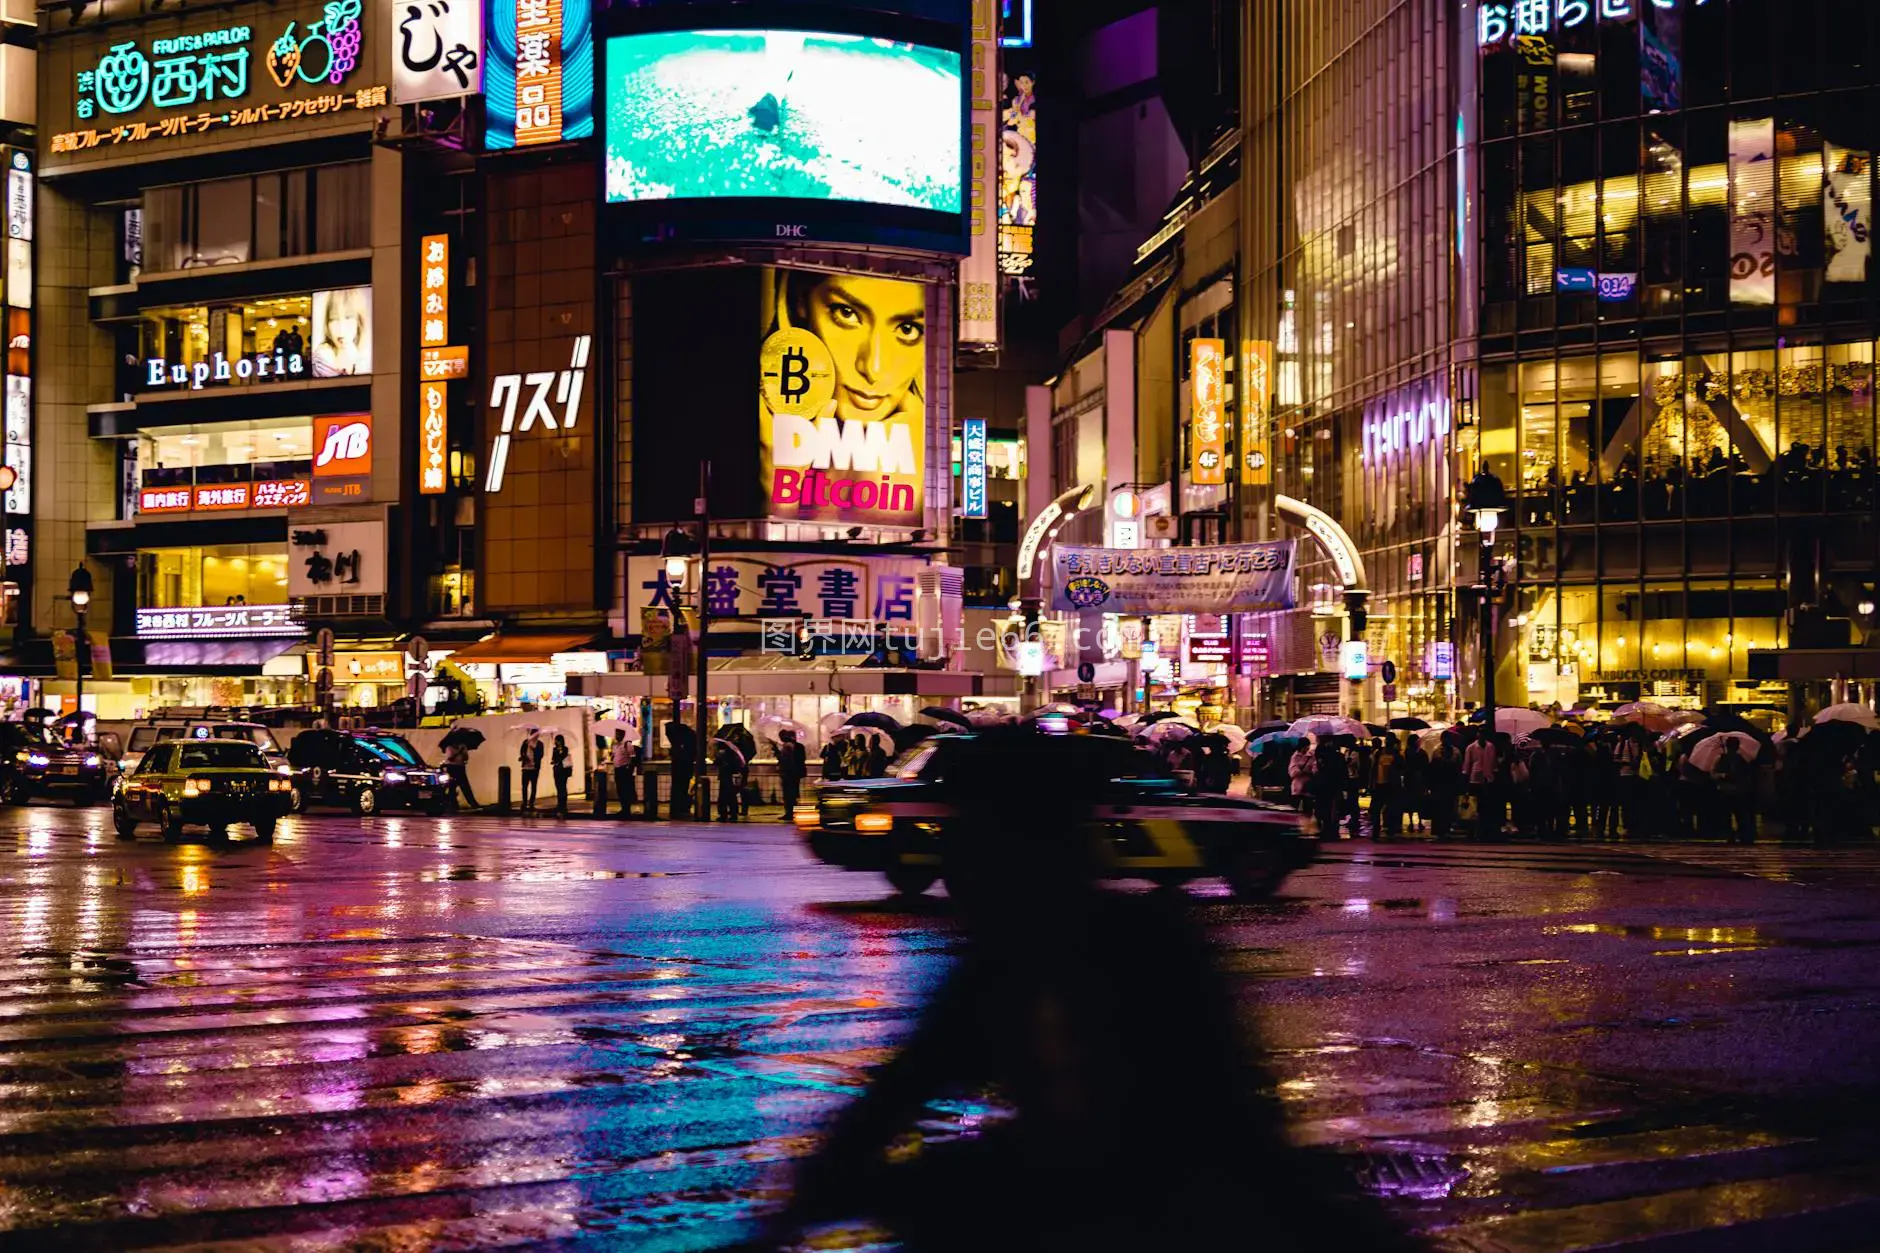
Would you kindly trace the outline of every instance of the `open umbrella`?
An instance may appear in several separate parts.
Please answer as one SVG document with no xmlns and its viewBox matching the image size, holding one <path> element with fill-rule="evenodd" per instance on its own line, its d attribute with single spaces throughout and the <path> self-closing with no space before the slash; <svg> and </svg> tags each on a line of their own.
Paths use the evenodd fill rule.
<svg viewBox="0 0 1880 1253">
<path fill-rule="evenodd" d="M 1294 735 L 1283 729 L 1269 732 L 1250 741 L 1247 746 L 1249 751 L 1257 753 L 1284 750 L 1289 752 L 1294 750 L 1297 746 L 1306 742 L 1306 736 Z"/>
<path fill-rule="evenodd" d="M 851 715 L 843 725 L 849 727 L 871 728 L 882 731 L 891 735 L 901 729 L 901 724 L 891 716 L 882 713 L 870 711 Z"/>
<path fill-rule="evenodd" d="M 623 732 L 626 742 L 638 743 L 642 737 L 636 727 L 622 719 L 601 719 L 592 724 L 592 732 L 599 737 L 610 739 L 616 730 Z"/>
<path fill-rule="evenodd" d="M 1880 729 L 1880 721 L 1871 709 L 1864 705 L 1852 702 L 1845 702 L 1828 706 L 1815 715 L 1814 721 L 1817 725 L 1833 722 L 1845 722 L 1858 724 L 1870 730 Z"/>
<path fill-rule="evenodd" d="M 1386 726 L 1392 730 L 1423 731 L 1431 729 L 1430 724 L 1425 720 L 1412 716 L 1404 716 L 1390 719 Z"/>
<path fill-rule="evenodd" d="M 721 745 L 728 749 L 736 756 L 741 767 L 748 767 L 748 759 L 746 755 L 733 740 L 722 735 L 714 735 L 712 741 L 714 745 Z"/>
<path fill-rule="evenodd" d="M 1248 734 L 1239 727 L 1231 724 L 1220 723 L 1206 728 L 1204 733 L 1221 737 L 1226 743 L 1227 751 L 1233 754 L 1237 754 L 1244 750 L 1248 743 Z"/>
<path fill-rule="evenodd" d="M 1725 743 L 1735 742 L 1746 760 L 1755 761 L 1763 749 L 1762 742 L 1749 733 L 1737 731 L 1722 731 L 1707 737 L 1690 749 L 1689 762 L 1696 769 L 1707 772 L 1714 768 L 1723 755 Z"/>
<path fill-rule="evenodd" d="M 1144 726 L 1150 725 L 1162 720 L 1182 717 L 1181 715 L 1171 710 L 1162 710 L 1142 715 L 1138 724 Z"/>
<path fill-rule="evenodd" d="M 905 727 L 893 736 L 896 751 L 903 751 L 932 737 L 941 733 L 942 729 L 927 725 L 915 724 Z"/>
<path fill-rule="evenodd" d="M 1319 715 L 1300 719 L 1290 725 L 1289 730 L 1294 735 L 1335 736 L 1350 736 L 1356 738 L 1369 738 L 1369 733 L 1364 724 L 1348 717 L 1333 715 Z"/>
<path fill-rule="evenodd" d="M 1495 728 L 1498 733 L 1507 733 L 1513 735 L 1529 734 L 1553 723 L 1550 716 L 1542 712 L 1525 708 L 1501 707 L 1495 710 Z M 1479 710 L 1470 715 L 1470 722 L 1478 724 L 1486 723 L 1487 711 Z"/>
<path fill-rule="evenodd" d="M 1270 720 L 1259 724 L 1250 730 L 1249 734 L 1256 738 L 1274 732 L 1287 730 L 1291 725 L 1289 721 L 1281 719 L 1282 720 Z"/>
<path fill-rule="evenodd" d="M 790 730 L 801 740 L 806 737 L 807 731 L 803 724 L 795 720 L 775 715 L 768 715 L 759 720 L 756 730 L 760 738 L 778 743 L 782 731 Z"/>
<path fill-rule="evenodd" d="M 1113 725 L 1126 730 L 1136 727 L 1141 721 L 1141 715 L 1133 713 L 1126 713 L 1113 719 Z"/>
<path fill-rule="evenodd" d="M 1178 720 L 1170 719 L 1155 723 L 1141 732 L 1141 736 L 1153 744 L 1168 739 L 1181 739 L 1199 735 L 1198 730 L 1190 723 Z"/>
<path fill-rule="evenodd" d="M 1582 736 L 1564 727 L 1546 726 L 1515 738 L 1534 744 L 1549 747 L 1578 747 L 1584 743 Z"/>
<path fill-rule="evenodd" d="M 974 724 L 967 716 L 954 710 L 941 707 L 930 707 L 920 710 L 920 716 L 938 722 L 948 723 L 966 729 L 971 729 Z"/>
</svg>

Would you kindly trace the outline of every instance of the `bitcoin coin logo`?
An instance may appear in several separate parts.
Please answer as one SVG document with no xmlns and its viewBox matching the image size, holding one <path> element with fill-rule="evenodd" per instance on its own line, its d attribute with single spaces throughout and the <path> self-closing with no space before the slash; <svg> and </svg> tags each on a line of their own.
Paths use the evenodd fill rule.
<svg viewBox="0 0 1880 1253">
<path fill-rule="evenodd" d="M 835 384 L 833 365 L 825 345 L 813 334 L 797 328 L 784 328 L 767 337 L 759 357 L 764 400 L 772 413 L 814 418 L 833 400 Z"/>
</svg>

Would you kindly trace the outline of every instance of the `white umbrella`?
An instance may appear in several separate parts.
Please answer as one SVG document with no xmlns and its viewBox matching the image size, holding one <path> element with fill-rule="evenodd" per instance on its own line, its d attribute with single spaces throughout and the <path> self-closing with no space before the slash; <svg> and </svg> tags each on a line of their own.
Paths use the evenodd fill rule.
<svg viewBox="0 0 1880 1253">
<path fill-rule="evenodd" d="M 1816 725 L 1839 721 L 1856 723 L 1870 730 L 1880 729 L 1880 722 L 1871 709 L 1864 705 L 1851 702 L 1844 702 L 1824 708 L 1813 718 Z"/>
<path fill-rule="evenodd" d="M 1127 713 L 1113 719 L 1113 724 L 1120 728 L 1127 729 L 1132 728 L 1140 722 L 1141 715 L 1134 713 Z"/>
<path fill-rule="evenodd" d="M 1151 742 L 1157 742 L 1171 738 L 1187 738 L 1199 734 L 1193 725 L 1177 719 L 1164 719 L 1153 724 L 1141 732 L 1141 737 Z"/>
<path fill-rule="evenodd" d="M 767 715 L 759 720 L 755 731 L 759 738 L 776 742 L 782 730 L 792 730 L 800 740 L 806 736 L 807 732 L 803 724 L 795 720 L 775 715 Z"/>
<path fill-rule="evenodd" d="M 1755 736 L 1743 732 L 1727 731 L 1711 735 L 1693 746 L 1689 755 L 1690 764 L 1695 768 L 1707 772 L 1713 768 L 1722 757 L 1725 743 L 1733 741 L 1738 744 L 1740 752 L 1745 759 L 1753 762 L 1761 751 L 1761 746 Z"/>
<path fill-rule="evenodd" d="M 1228 741 L 1229 753 L 1237 754 L 1244 750 L 1248 742 L 1247 731 L 1235 725 L 1222 723 L 1205 728 L 1206 734 L 1220 734 Z"/>
<path fill-rule="evenodd" d="M 591 724 L 594 734 L 611 740 L 615 731 L 623 731 L 627 742 L 632 743 L 639 743 L 642 737 L 639 729 L 622 719 L 603 719 Z"/>
<path fill-rule="evenodd" d="M 1654 702 L 1640 701 L 1623 704 L 1613 711 L 1612 718 L 1616 720 L 1631 718 L 1635 716 L 1668 717 L 1671 712 L 1668 708 Z"/>
<path fill-rule="evenodd" d="M 1495 730 L 1499 733 L 1507 733 L 1514 736 L 1531 734 L 1535 731 L 1552 724 L 1552 718 L 1545 713 L 1525 708 L 1501 707 L 1495 710 Z M 1475 725 L 1486 725 L 1486 719 L 1473 720 Z"/>
<path fill-rule="evenodd" d="M 1288 732 L 1293 735 L 1334 736 L 1346 735 L 1361 739 L 1370 739 L 1371 733 L 1363 723 L 1345 716 L 1322 715 L 1303 718 L 1293 722 Z"/>
<path fill-rule="evenodd" d="M 832 736 L 837 732 L 842 729 L 850 715 L 842 712 L 835 712 L 821 716 L 819 720 L 819 728 L 826 738 Z"/>
</svg>

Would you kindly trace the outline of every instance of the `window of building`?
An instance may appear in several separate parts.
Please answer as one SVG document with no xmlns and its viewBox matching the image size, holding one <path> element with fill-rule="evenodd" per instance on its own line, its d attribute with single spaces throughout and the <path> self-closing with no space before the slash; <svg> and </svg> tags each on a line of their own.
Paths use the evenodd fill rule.
<svg viewBox="0 0 1880 1253">
<path fill-rule="evenodd" d="M 250 385 L 303 380 L 314 376 L 308 346 L 313 341 L 313 296 L 294 295 L 222 304 L 162 307 L 143 311 L 135 346 L 128 348 L 121 366 L 120 395 L 162 389 Z M 186 371 L 178 383 L 177 369 Z"/>
<path fill-rule="evenodd" d="M 148 272 L 167 272 L 288 257 L 364 249 L 370 245 L 370 163 L 352 163 L 147 189 L 143 198 L 143 269 Z"/>
<path fill-rule="evenodd" d="M 219 546 L 140 550 L 138 557 L 138 607 L 143 608 L 188 608 L 234 604 L 279 605 L 288 602 L 288 572 L 286 548 L 261 545 L 225 545 Z"/>
</svg>

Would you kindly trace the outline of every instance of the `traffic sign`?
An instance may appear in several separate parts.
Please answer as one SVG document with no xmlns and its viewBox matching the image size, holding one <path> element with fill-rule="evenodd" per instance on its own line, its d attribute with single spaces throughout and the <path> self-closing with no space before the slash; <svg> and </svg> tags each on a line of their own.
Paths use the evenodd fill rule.
<svg viewBox="0 0 1880 1253">
<path fill-rule="evenodd" d="M 331 668 L 334 664 L 335 636 L 329 628 L 321 628 L 317 634 L 316 641 L 319 663 L 324 668 Z"/>
<path fill-rule="evenodd" d="M 1395 684 L 1391 683 L 1385 683 L 1382 688 L 1382 698 L 1388 705 L 1397 699 L 1397 690 Z"/>
<path fill-rule="evenodd" d="M 1094 680 L 1096 671 L 1094 663 L 1086 661 L 1079 664 L 1076 671 L 1078 680 L 1081 684 L 1091 684 Z"/>
<path fill-rule="evenodd" d="M 1397 667 L 1393 660 L 1386 659 L 1382 664 L 1380 670 L 1380 677 L 1385 685 L 1394 685 L 1398 675 Z"/>
<path fill-rule="evenodd" d="M 413 636 L 408 642 L 406 651 L 409 658 L 415 663 L 421 666 L 428 660 L 429 654 L 428 640 L 421 636 Z"/>
</svg>

